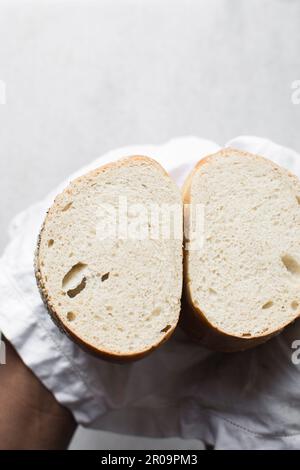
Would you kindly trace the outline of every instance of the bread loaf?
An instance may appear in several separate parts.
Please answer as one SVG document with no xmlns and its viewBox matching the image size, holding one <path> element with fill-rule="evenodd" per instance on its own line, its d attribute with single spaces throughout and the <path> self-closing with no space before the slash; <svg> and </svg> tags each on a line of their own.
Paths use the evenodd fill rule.
<svg viewBox="0 0 300 470">
<path fill-rule="evenodd" d="M 52 317 L 62 330 L 78 343 L 96 354 L 119 361 L 140 358 L 166 340 L 174 331 L 179 317 L 182 286 L 182 201 L 180 191 L 168 175 L 156 161 L 145 157 L 134 156 L 106 165 L 75 180 L 56 198 L 46 217 L 40 234 L 35 261 L 36 276 L 42 297 Z M 137 239 L 118 234 L 98 234 L 99 224 L 110 232 L 112 219 L 106 206 L 113 207 L 118 215 L 121 197 L 126 199 L 128 220 L 134 224 L 137 210 L 134 205 L 138 203 L 148 211 L 144 225 L 149 233 L 152 223 L 149 206 L 175 205 L 179 209 L 180 227 L 178 236 L 168 238 L 147 236 Z"/>
<path fill-rule="evenodd" d="M 203 237 L 203 245 L 198 249 L 185 251 L 184 274 L 185 307 L 182 317 L 183 326 L 209 348 L 222 351 L 234 351 L 246 349 L 266 341 L 296 319 L 300 313 L 300 183 L 297 177 L 265 158 L 236 150 L 227 148 L 200 161 L 186 180 L 183 190 L 184 202 L 192 208 L 199 204 L 204 209 L 204 224 L 196 237 Z"/>
</svg>

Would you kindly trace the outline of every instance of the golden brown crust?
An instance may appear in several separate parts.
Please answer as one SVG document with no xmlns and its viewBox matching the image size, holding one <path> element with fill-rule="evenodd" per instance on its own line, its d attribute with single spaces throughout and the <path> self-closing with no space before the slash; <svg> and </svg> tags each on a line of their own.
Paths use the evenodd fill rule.
<svg viewBox="0 0 300 470">
<path fill-rule="evenodd" d="M 155 160 L 149 157 L 139 155 L 135 155 L 122 158 L 113 162 L 108 163 L 101 166 L 83 175 L 78 177 L 72 181 L 72 184 L 75 184 L 79 182 L 83 179 L 84 181 L 90 177 L 96 176 L 110 169 L 111 168 L 115 168 L 125 166 L 132 162 L 145 163 L 150 164 L 155 166 L 164 174 L 169 177 L 169 175 L 163 167 Z"/>
<path fill-rule="evenodd" d="M 204 312 L 199 307 L 194 304 L 188 282 L 188 255 L 186 250 L 184 256 L 183 294 L 182 309 L 180 319 L 180 326 L 195 339 L 200 342 L 203 346 L 216 351 L 227 352 L 234 352 L 249 349 L 265 342 L 282 331 L 290 322 L 288 322 L 279 329 L 262 335 L 251 337 L 233 336 L 217 328 L 209 322 Z M 188 176 L 183 185 L 182 192 L 184 204 L 190 204 L 190 192 L 193 177 L 202 166 L 209 163 L 213 159 L 220 156 L 227 157 L 225 156 L 236 154 L 243 157 L 249 157 L 267 160 L 272 167 L 278 167 L 275 163 L 263 157 L 246 152 L 231 148 L 227 148 L 208 156 L 199 161 Z M 300 316 L 300 310 L 297 315 Z"/>
<path fill-rule="evenodd" d="M 196 340 L 209 349 L 222 352 L 229 352 L 242 351 L 259 345 L 265 342 L 281 332 L 282 329 L 276 331 L 270 334 L 263 336 L 249 338 L 235 337 L 215 328 L 207 319 L 201 310 L 194 305 L 190 295 L 190 291 L 184 281 L 184 298 L 182 302 L 182 308 L 179 325 L 190 335 Z"/>
<path fill-rule="evenodd" d="M 42 299 L 51 318 L 61 332 L 65 334 L 85 350 L 95 356 L 117 363 L 123 363 L 141 359 L 163 344 L 173 333 L 177 325 L 176 324 L 169 330 L 165 334 L 156 344 L 145 350 L 130 354 L 118 354 L 110 351 L 98 349 L 82 339 L 71 330 L 66 325 L 59 316 L 54 307 L 45 285 L 41 269 L 39 256 L 42 234 L 48 219 L 59 204 L 57 200 L 60 194 L 55 199 L 51 207 L 47 213 L 38 236 L 37 246 L 34 257 L 34 268 L 37 285 Z M 126 157 L 115 162 L 109 163 L 73 180 L 65 190 L 61 194 L 71 191 L 71 187 L 81 182 L 82 180 L 87 181 L 95 176 L 112 168 L 125 166 L 132 162 L 145 163 L 156 166 L 163 174 L 171 178 L 161 165 L 155 160 L 151 158 L 143 156 L 134 156 L 130 157 Z"/>
</svg>

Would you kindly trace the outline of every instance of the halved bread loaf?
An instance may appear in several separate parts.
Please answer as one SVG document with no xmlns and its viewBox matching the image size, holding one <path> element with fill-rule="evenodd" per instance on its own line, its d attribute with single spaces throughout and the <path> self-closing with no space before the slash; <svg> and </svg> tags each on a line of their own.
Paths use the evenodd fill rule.
<svg viewBox="0 0 300 470">
<path fill-rule="evenodd" d="M 203 245 L 198 249 L 185 252 L 184 266 L 186 306 L 182 316 L 183 326 L 209 348 L 224 351 L 233 351 L 247 349 L 263 342 L 275 335 L 300 315 L 300 183 L 297 177 L 262 157 L 229 148 L 207 157 L 198 163 L 186 181 L 183 190 L 184 202 L 191 204 L 191 211 L 198 205 L 204 209 L 204 225 L 195 236 L 199 238 L 203 235 Z M 190 232 L 186 238 L 193 237 Z"/>
<path fill-rule="evenodd" d="M 182 200 L 180 192 L 168 175 L 156 161 L 145 157 L 136 156 L 127 158 L 104 166 L 75 180 L 58 196 L 49 211 L 41 231 L 35 261 L 36 277 L 42 296 L 55 322 L 77 342 L 97 354 L 118 360 L 137 359 L 155 348 L 171 335 L 178 321 L 182 288 Z M 180 230 L 173 237 L 151 236 L 151 207 L 176 207 L 179 212 Z M 116 210 L 118 229 L 125 214 L 120 214 L 120 198 L 127 203 L 126 215 L 129 223 L 140 225 L 140 208 L 135 206 L 138 202 L 148 215 L 141 222 L 149 235 L 141 237 L 138 230 L 129 236 L 124 232 L 110 232 L 112 219 L 109 207 Z M 159 228 L 166 221 L 159 219 Z M 106 238 L 103 227 L 109 231 Z"/>
</svg>

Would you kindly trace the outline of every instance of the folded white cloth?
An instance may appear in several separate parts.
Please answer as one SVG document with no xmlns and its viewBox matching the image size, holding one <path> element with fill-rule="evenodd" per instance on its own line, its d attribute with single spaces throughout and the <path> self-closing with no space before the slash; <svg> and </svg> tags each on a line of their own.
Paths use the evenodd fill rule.
<svg viewBox="0 0 300 470">
<path fill-rule="evenodd" d="M 91 427 L 122 433 L 156 437 L 180 436 L 186 438 L 198 438 L 219 448 L 285 448 L 292 449 L 300 447 L 300 368 L 292 362 L 292 342 L 300 337 L 300 323 L 296 322 L 279 336 L 260 347 L 243 353 L 225 354 L 210 352 L 191 341 L 179 328 L 169 342 L 144 359 L 132 364 L 116 365 L 90 356 L 60 332 L 47 315 L 36 286 L 33 269 L 33 254 L 38 233 L 44 216 L 54 197 L 68 182 L 64 183 L 43 200 L 17 216 L 10 226 L 10 242 L 0 261 L 0 329 L 16 348 L 24 361 L 61 403 L 70 409 L 79 423 Z M 219 146 L 210 141 L 190 137 L 175 139 L 162 146 L 138 146 L 124 148 L 108 153 L 74 175 L 70 179 L 104 163 L 132 154 L 143 154 L 157 159 L 171 174 L 180 186 L 191 168 L 204 155 L 217 151 Z M 300 156 L 295 152 L 263 139 L 252 137 L 238 137 L 226 145 L 265 155 L 291 170 L 300 176 Z"/>
</svg>

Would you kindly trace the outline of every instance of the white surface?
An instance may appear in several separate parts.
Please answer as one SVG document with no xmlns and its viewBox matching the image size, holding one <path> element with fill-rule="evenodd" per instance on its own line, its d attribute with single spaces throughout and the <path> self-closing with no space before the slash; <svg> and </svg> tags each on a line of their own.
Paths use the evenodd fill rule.
<svg viewBox="0 0 300 470">
<path fill-rule="evenodd" d="M 20 214 L 14 221 L 10 229 L 11 241 L 0 261 L 0 328 L 15 347 L 25 362 L 54 394 L 59 401 L 71 410 L 79 423 L 103 430 L 147 437 L 174 437 L 199 439 L 218 448 L 258 448 L 297 449 L 300 444 L 300 427 L 299 368 L 291 360 L 292 342 L 300 337 L 300 323 L 296 322 L 279 336 L 258 348 L 249 351 L 229 355 L 209 352 L 193 342 L 178 328 L 170 340 L 146 358 L 135 363 L 118 365 L 91 356 L 78 347 L 58 330 L 45 311 L 35 284 L 32 262 L 32 256 L 42 219 L 54 196 L 67 182 L 63 182 L 49 197 Z M 93 162 L 92 168 L 125 154 L 147 154 L 157 159 L 178 183 L 182 181 L 199 158 L 219 148 L 214 143 L 195 138 L 174 139 L 163 146 L 141 146 L 113 151 Z M 232 140 L 229 145 L 266 155 L 300 175 L 300 158 L 296 152 L 259 138 L 242 137 Z"/>
<path fill-rule="evenodd" d="M 0 184 L 2 199 L 0 214 L 0 250 L 5 246 L 7 223 L 15 213 L 43 196 L 56 184 L 73 171 L 107 150 L 120 145 L 149 142 L 158 143 L 176 135 L 193 134 L 206 136 L 222 144 L 233 135 L 244 133 L 266 136 L 299 150 L 299 131 L 300 106 L 291 103 L 291 83 L 299 78 L 300 2 L 293 0 L 179 0 L 32 1 L 0 0 L 0 79 L 7 83 L 7 105 L 0 105 Z"/>
<path fill-rule="evenodd" d="M 100 449 L 119 450 L 136 450 L 153 449 L 157 450 L 160 449 L 164 450 L 171 449 L 188 449 L 203 450 L 204 446 L 202 442 L 198 440 L 174 438 L 156 439 L 139 438 L 132 436 L 117 436 L 114 433 L 89 430 L 82 428 L 80 428 L 77 432 L 70 446 L 70 450 L 92 450 L 102 448 Z"/>
</svg>

